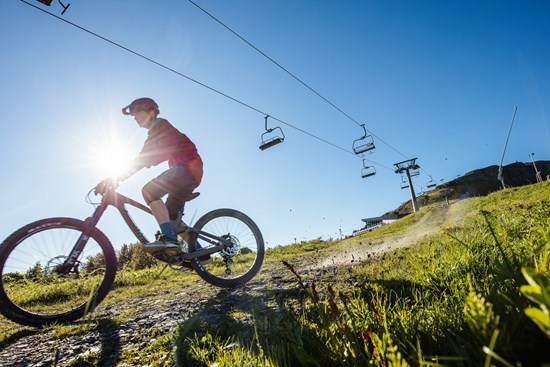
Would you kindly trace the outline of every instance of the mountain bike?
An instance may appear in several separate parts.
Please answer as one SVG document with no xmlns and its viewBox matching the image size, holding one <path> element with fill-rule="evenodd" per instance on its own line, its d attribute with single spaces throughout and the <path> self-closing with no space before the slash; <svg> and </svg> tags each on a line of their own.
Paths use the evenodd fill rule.
<svg viewBox="0 0 550 367">
<path fill-rule="evenodd" d="M 141 244 L 150 243 L 129 215 L 127 204 L 152 215 L 148 207 L 117 192 L 114 185 L 102 193 L 98 191 L 98 185 L 87 193 L 86 201 L 95 207 L 93 214 L 84 220 L 64 217 L 47 218 L 33 222 L 17 230 L 0 245 L 0 312 L 7 318 L 22 325 L 35 326 L 74 321 L 90 313 L 106 297 L 114 282 L 117 269 L 117 256 L 109 239 L 96 226 L 107 208 L 111 205 L 117 209 L 130 230 Z M 181 221 L 182 213 L 172 223 L 178 238 L 179 248 L 170 252 L 159 251 L 152 256 L 178 270 L 192 269 L 203 279 L 215 286 L 228 288 L 238 286 L 252 279 L 260 269 L 264 256 L 264 242 L 259 227 L 246 215 L 233 209 L 217 209 L 205 214 L 191 227 Z M 186 197 L 186 201 L 194 199 L 199 193 L 194 193 Z M 100 202 L 94 201 L 92 193 L 101 197 Z"/>
</svg>

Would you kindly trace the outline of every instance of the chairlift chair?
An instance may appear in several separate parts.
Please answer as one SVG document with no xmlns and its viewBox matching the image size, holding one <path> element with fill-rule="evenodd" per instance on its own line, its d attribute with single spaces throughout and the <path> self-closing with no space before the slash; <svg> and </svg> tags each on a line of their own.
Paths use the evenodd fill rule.
<svg viewBox="0 0 550 367">
<path fill-rule="evenodd" d="M 363 167 L 361 173 L 361 177 L 364 178 L 370 177 L 375 175 L 376 174 L 376 170 L 374 166 L 369 166 L 365 165 L 365 160 L 363 160 Z"/>
<path fill-rule="evenodd" d="M 436 187 L 437 185 L 431 176 L 430 177 L 430 181 L 428 181 L 427 186 L 428 189 Z"/>
<path fill-rule="evenodd" d="M 62 3 L 61 0 L 58 0 L 59 3 L 63 9 L 62 14 L 61 12 L 62 16 L 69 7 L 71 5 L 69 4 L 66 5 Z M 44 4 L 48 6 L 51 6 L 51 2 L 52 4 L 53 0 L 38 0 L 39 2 Z"/>
<path fill-rule="evenodd" d="M 285 136 L 281 128 L 277 126 L 278 127 L 272 128 L 267 129 L 267 120 L 269 116 L 267 114 L 265 117 L 265 132 L 261 136 L 261 143 L 259 147 L 262 151 L 271 147 L 278 144 L 284 142 Z"/>
<path fill-rule="evenodd" d="M 355 154 L 360 155 L 368 151 L 374 150 L 375 146 L 374 141 L 372 136 L 367 134 L 367 132 L 364 124 L 360 125 L 363 127 L 364 131 L 364 135 L 353 142 L 352 147 Z"/>
</svg>

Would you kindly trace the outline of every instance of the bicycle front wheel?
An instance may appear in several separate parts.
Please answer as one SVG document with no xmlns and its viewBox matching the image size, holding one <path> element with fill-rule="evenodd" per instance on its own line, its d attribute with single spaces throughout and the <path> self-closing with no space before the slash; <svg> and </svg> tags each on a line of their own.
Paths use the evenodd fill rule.
<svg viewBox="0 0 550 367">
<path fill-rule="evenodd" d="M 72 269 L 62 270 L 62 266 L 86 227 L 85 222 L 71 218 L 50 218 L 37 221 L 21 228 L 14 233 L 0 245 L 0 312 L 7 318 L 24 325 L 35 326 L 72 321 L 82 317 L 93 310 L 105 297 L 113 284 L 116 271 L 116 256 L 110 242 L 104 234 L 96 228 L 91 229 L 90 237 Z"/>
<path fill-rule="evenodd" d="M 231 242 L 232 246 L 211 255 L 209 261 L 205 262 L 200 259 L 194 259 L 191 264 L 202 279 L 218 287 L 235 287 L 248 281 L 258 273 L 264 258 L 264 243 L 262 235 L 256 224 L 246 215 L 238 211 L 230 209 L 219 209 L 210 212 L 201 217 L 193 227 L 198 230 L 222 238 Z M 197 237 L 197 233 L 192 233 L 189 245 L 190 252 L 200 249 L 206 249 L 214 245 L 209 242 Z"/>
</svg>

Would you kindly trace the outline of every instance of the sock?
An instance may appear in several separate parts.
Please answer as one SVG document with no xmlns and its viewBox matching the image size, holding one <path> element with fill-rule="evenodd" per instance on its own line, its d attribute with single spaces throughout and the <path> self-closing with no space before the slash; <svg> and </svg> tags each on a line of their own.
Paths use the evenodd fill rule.
<svg viewBox="0 0 550 367">
<path fill-rule="evenodd" d="M 168 239 L 175 240 L 175 235 L 172 228 L 171 222 L 168 222 L 160 224 L 160 228 L 163 235 L 164 234 Z"/>
</svg>

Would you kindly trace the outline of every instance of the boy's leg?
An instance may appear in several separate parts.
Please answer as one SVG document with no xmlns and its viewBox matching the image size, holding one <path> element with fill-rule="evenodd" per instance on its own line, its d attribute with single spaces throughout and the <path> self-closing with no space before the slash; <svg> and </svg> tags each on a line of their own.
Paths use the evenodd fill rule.
<svg viewBox="0 0 550 367">
<path fill-rule="evenodd" d="M 167 207 L 163 201 L 160 199 L 150 203 L 149 206 L 156 220 L 160 227 L 161 231 L 167 238 L 171 240 L 175 240 L 176 238 L 172 228 Z"/>
<path fill-rule="evenodd" d="M 162 223 L 169 221 L 169 220 L 168 210 L 163 200 L 159 199 L 150 203 L 149 206 L 155 218 L 159 224 Z"/>
<path fill-rule="evenodd" d="M 162 173 L 157 177 L 146 184 L 142 190 L 143 196 L 146 202 L 149 206 L 159 225 L 163 234 L 170 239 L 176 239 L 170 222 L 177 217 L 178 211 L 182 209 L 184 202 L 183 198 L 189 194 L 197 187 L 200 182 L 196 179 L 195 175 L 188 167 L 176 166 Z M 162 198 L 168 194 L 167 202 L 165 205 Z"/>
<path fill-rule="evenodd" d="M 173 190 L 176 184 L 177 170 L 173 168 L 168 170 L 149 182 L 143 187 L 142 191 L 145 201 L 149 206 L 164 236 L 153 243 L 145 244 L 144 249 L 149 252 L 154 252 L 165 249 L 178 248 L 177 240 L 172 228 L 167 207 L 161 198 Z"/>
</svg>

